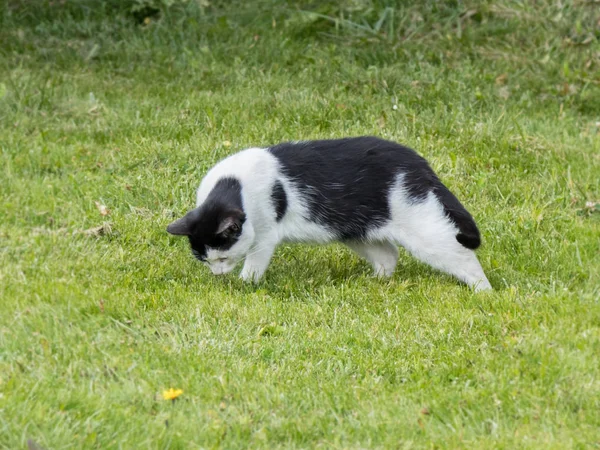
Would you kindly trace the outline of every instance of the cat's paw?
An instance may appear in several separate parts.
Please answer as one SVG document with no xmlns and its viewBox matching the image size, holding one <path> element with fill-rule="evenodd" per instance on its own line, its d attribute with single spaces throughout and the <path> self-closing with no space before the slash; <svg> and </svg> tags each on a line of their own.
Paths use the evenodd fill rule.
<svg viewBox="0 0 600 450">
<path fill-rule="evenodd" d="M 250 283 L 256 283 L 260 280 L 261 276 L 258 272 L 244 269 L 240 274 L 239 278 L 245 282 Z"/>
<path fill-rule="evenodd" d="M 475 292 L 489 291 L 493 290 L 493 289 L 487 278 L 485 278 L 475 283 L 473 286 Z"/>
<path fill-rule="evenodd" d="M 373 271 L 371 276 L 374 278 L 381 279 L 389 278 L 393 276 L 395 270 L 395 266 L 385 267 L 387 266 L 380 265 L 376 265 L 373 267 Z"/>
</svg>

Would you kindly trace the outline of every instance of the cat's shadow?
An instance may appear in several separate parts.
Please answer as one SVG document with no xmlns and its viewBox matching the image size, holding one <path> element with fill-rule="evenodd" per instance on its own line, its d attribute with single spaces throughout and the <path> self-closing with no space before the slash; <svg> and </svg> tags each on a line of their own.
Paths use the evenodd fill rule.
<svg viewBox="0 0 600 450">
<path fill-rule="evenodd" d="M 341 245 L 332 245 L 325 247 L 314 247 L 300 248 L 296 246 L 286 246 L 278 249 L 267 272 L 261 281 L 255 284 L 244 282 L 235 276 L 223 277 L 214 277 L 213 282 L 219 286 L 237 291 L 244 294 L 249 294 L 260 291 L 282 299 L 312 296 L 326 288 L 339 288 L 358 283 L 364 286 L 393 285 L 409 289 L 426 283 L 433 277 L 438 277 L 440 282 L 469 289 L 452 277 L 437 271 L 424 264 L 417 261 L 401 249 L 399 261 L 393 276 L 389 278 L 378 278 L 374 276 L 370 265 L 358 257 Z"/>
<path fill-rule="evenodd" d="M 370 268 L 367 263 L 358 260 L 346 262 L 325 260 L 320 258 L 309 263 L 298 258 L 285 259 L 276 255 L 266 273 L 258 283 L 248 283 L 238 278 L 239 269 L 231 276 L 221 277 L 214 277 L 214 282 L 223 287 L 233 288 L 244 293 L 249 293 L 259 291 L 264 291 L 272 295 L 285 296 L 303 291 L 310 291 L 314 292 L 324 287 L 340 287 L 354 281 L 359 282 L 371 279 Z"/>
</svg>

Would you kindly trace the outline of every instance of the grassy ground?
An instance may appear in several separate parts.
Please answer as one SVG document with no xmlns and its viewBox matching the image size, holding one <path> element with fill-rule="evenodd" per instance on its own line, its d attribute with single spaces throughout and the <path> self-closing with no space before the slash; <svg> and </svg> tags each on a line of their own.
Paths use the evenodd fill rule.
<svg viewBox="0 0 600 450">
<path fill-rule="evenodd" d="M 29 439 L 45 448 L 595 448 L 600 447 L 600 206 L 600 13 L 597 3 L 580 1 L 413 2 L 355 1 L 256 2 L 192 1 L 153 16 L 148 10 L 135 20 L 128 14 L 133 3 L 79 1 L 31 2 L 10 0 L 0 7 L 0 448 L 25 448 Z M 283 246 L 279 249 L 264 281 L 256 287 L 243 285 L 235 276 L 216 278 L 191 257 L 186 242 L 164 232 L 169 220 L 190 208 L 201 176 L 218 159 L 244 147 L 286 140 L 373 134 L 403 142 L 421 152 L 477 218 L 485 242 L 478 255 L 496 291 L 480 296 L 404 254 L 392 281 L 372 280 L 368 266 L 342 247 Z M 171 387 L 185 390 L 176 402 L 162 400 L 161 391 Z"/>
</svg>

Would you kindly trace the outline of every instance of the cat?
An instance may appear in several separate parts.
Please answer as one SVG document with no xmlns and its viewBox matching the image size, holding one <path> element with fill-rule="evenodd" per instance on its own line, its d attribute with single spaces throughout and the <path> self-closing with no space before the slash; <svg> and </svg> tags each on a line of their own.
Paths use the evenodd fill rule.
<svg viewBox="0 0 600 450">
<path fill-rule="evenodd" d="M 220 161 L 206 174 L 197 191 L 197 207 L 169 225 L 167 229 L 170 234 L 187 236 L 194 256 L 208 265 L 214 275 L 229 273 L 244 259 L 244 264 L 240 276 L 243 280 L 257 282 L 266 270 L 277 245 L 281 242 L 343 243 L 370 263 L 376 276 L 388 277 L 393 274 L 398 258 L 398 245 L 402 246 L 417 258 L 435 268 L 452 275 L 478 291 L 492 288 L 474 252 L 481 244 L 480 234 L 473 218 L 454 195 L 442 184 L 425 159 L 411 149 L 391 141 L 367 136 L 340 139 L 288 142 L 265 148 L 249 148 Z"/>
</svg>

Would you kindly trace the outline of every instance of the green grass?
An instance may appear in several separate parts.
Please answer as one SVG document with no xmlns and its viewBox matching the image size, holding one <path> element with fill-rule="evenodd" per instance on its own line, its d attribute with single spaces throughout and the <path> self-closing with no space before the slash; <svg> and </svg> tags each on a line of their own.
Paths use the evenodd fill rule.
<svg viewBox="0 0 600 450">
<path fill-rule="evenodd" d="M 599 10 L 592 1 L 416 2 L 355 1 L 237 2 L 213 1 L 178 4 L 140 26 L 128 13 L 133 2 L 32 2 L 10 0 L 0 7 L 0 448 L 26 448 L 29 439 L 47 448 L 600 448 L 600 207 L 600 67 Z M 372 134 L 400 141 L 420 151 L 474 215 L 485 240 L 478 254 L 495 291 L 479 295 L 403 254 L 393 280 L 372 280 L 368 266 L 342 247 L 281 246 L 259 286 L 244 285 L 234 276 L 216 278 L 191 257 L 185 241 L 166 234 L 166 224 L 193 205 L 195 188 L 204 172 L 219 159 L 242 148 L 296 139 Z M 175 403 L 159 398 L 169 386 L 185 390 Z M 105 223 L 107 232 L 98 236 L 84 232 Z M 94 203 L 105 204 L 111 213 L 103 217 Z"/>
</svg>

